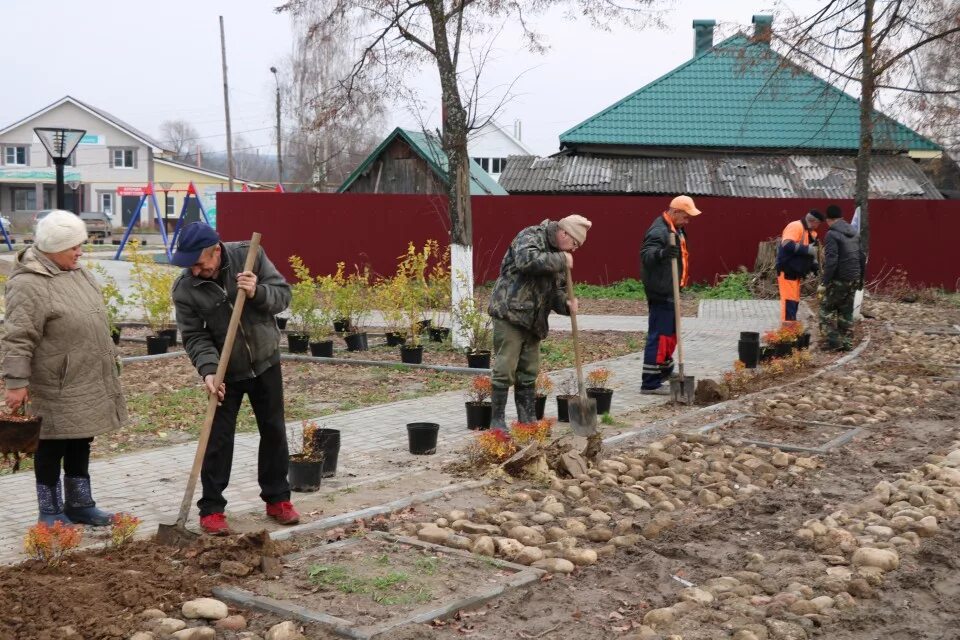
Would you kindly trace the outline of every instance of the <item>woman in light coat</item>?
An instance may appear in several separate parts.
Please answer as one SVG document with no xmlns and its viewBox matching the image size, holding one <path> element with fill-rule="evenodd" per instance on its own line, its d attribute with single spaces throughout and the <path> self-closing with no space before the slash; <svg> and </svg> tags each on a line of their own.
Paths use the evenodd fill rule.
<svg viewBox="0 0 960 640">
<path fill-rule="evenodd" d="M 120 386 L 117 362 L 101 291 L 93 276 L 79 263 L 87 233 L 84 223 L 75 214 L 57 209 L 37 223 L 34 245 L 20 252 L 6 287 L 6 311 L 2 371 L 5 384 L 5 404 L 13 412 L 29 401 L 32 413 L 42 418 L 40 438 L 34 461 L 40 522 L 51 524 L 57 521 L 102 526 L 110 524 L 111 515 L 97 508 L 92 496 L 88 467 L 92 437 L 120 429 L 127 419 L 126 406 Z M 65 475 L 61 490 L 61 461 Z"/>
</svg>

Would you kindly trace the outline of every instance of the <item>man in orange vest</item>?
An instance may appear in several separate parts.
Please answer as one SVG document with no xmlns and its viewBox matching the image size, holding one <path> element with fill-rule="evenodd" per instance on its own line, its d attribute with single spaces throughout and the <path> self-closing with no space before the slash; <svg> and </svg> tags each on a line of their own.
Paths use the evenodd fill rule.
<svg viewBox="0 0 960 640">
<path fill-rule="evenodd" d="M 817 235 L 816 230 L 826 217 L 819 211 L 814 209 L 806 214 L 803 219 L 791 222 L 784 228 L 778 249 L 776 261 L 781 308 L 781 322 L 796 321 L 801 295 L 801 285 L 804 278 L 812 272 L 817 273 Z"/>
<path fill-rule="evenodd" d="M 677 342 L 671 261 L 677 260 L 679 283 L 681 288 L 687 285 L 689 261 L 685 227 L 691 218 L 700 215 L 701 211 L 697 209 L 692 198 L 683 194 L 674 198 L 665 212 L 654 220 L 646 233 L 640 254 L 642 277 L 649 308 L 648 332 L 644 356 L 641 390 L 642 394 L 668 395 L 670 390 L 662 385 L 672 374 L 674 364 L 672 356 Z M 673 235 L 675 243 L 672 247 L 668 239 Z"/>
</svg>

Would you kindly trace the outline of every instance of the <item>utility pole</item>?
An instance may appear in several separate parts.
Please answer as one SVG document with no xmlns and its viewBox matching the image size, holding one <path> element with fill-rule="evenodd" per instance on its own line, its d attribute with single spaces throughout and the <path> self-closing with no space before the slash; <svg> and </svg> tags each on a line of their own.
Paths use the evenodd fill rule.
<svg viewBox="0 0 960 640">
<path fill-rule="evenodd" d="M 227 164 L 229 191 L 234 191 L 234 171 L 232 147 L 232 137 L 230 117 L 227 66 L 226 57 L 224 27 L 223 17 L 219 16 L 222 58 L 222 65 L 226 130 Z"/>
<path fill-rule="evenodd" d="M 283 169 L 281 143 L 282 138 L 281 131 L 281 100 L 278 73 L 277 68 L 271 65 L 270 70 L 274 75 L 276 83 L 276 126 L 277 150 L 278 184 L 283 184 Z"/>
</svg>

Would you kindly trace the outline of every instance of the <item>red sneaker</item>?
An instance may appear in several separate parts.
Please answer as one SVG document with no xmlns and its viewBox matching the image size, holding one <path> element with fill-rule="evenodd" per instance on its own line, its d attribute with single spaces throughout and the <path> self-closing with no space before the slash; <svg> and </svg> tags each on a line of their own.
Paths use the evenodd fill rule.
<svg viewBox="0 0 960 640">
<path fill-rule="evenodd" d="M 209 535 L 221 536 L 225 536 L 229 534 L 229 528 L 224 513 L 214 513 L 200 518 L 200 525 L 202 530 Z"/>
<path fill-rule="evenodd" d="M 266 511 L 267 515 L 283 525 L 291 525 L 299 523 L 300 514 L 295 509 L 290 501 L 282 501 L 266 505 Z"/>
</svg>

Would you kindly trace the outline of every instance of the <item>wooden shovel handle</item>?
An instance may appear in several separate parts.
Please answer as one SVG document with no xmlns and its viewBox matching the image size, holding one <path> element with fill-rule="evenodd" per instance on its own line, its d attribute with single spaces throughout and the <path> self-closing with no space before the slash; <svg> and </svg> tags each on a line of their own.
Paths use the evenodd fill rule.
<svg viewBox="0 0 960 640">
<path fill-rule="evenodd" d="M 188 515 L 210 435 L 212 424 L 219 402 L 217 391 L 209 395 L 206 413 L 200 434 L 194 460 L 178 516 L 177 526 L 184 526 Z M 215 376 L 214 389 L 218 390 L 224 378 L 238 330 L 240 319 L 247 296 L 244 290 L 238 289 L 230 320 L 226 337 Z M 243 271 L 252 271 L 258 253 L 261 237 L 261 233 L 253 232 L 244 265 Z M 231 277 L 230 273 L 224 277 Z"/>
<path fill-rule="evenodd" d="M 578 334 L 578 330 L 576 312 L 571 308 L 569 308 L 575 356 L 575 363 L 578 385 L 578 393 L 581 398 L 585 398 L 585 389 L 583 379 L 581 356 Z M 574 298 L 571 269 L 564 255 L 566 274 L 566 286 L 568 306 Z"/>
<path fill-rule="evenodd" d="M 670 258 L 674 299 L 675 325 L 675 332 L 677 343 L 678 365 L 679 375 L 682 380 L 684 376 L 684 361 L 683 348 L 681 336 L 681 307 L 679 283 L 679 276 L 677 264 L 677 258 Z M 672 248 L 676 246 L 676 240 L 675 235 L 671 232 L 668 239 L 669 244 Z"/>
</svg>

